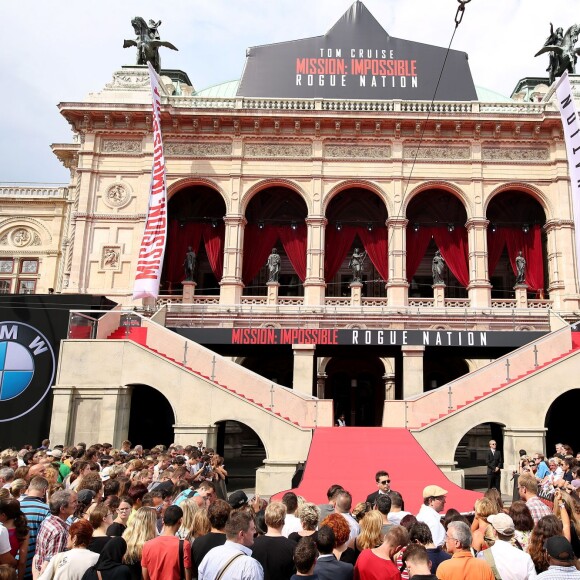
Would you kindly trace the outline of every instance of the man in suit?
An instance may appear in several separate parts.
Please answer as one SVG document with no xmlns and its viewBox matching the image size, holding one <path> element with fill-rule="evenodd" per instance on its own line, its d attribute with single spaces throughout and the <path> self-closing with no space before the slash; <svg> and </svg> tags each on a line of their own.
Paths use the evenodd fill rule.
<svg viewBox="0 0 580 580">
<path fill-rule="evenodd" d="M 490 448 L 487 454 L 486 460 L 488 488 L 495 488 L 500 492 L 501 470 L 503 466 L 503 460 L 501 451 L 497 449 L 497 444 L 495 440 L 489 440 L 489 446 Z"/>
<path fill-rule="evenodd" d="M 327 526 L 322 526 L 318 531 L 316 543 L 320 555 L 314 569 L 314 573 L 318 578 L 318 580 L 353 580 L 353 566 L 349 563 L 338 561 L 334 555 L 333 551 L 335 540 L 335 535 L 332 529 Z"/>
<path fill-rule="evenodd" d="M 384 494 L 390 495 L 391 491 L 391 485 L 390 487 L 391 480 L 387 471 L 381 470 L 376 473 L 375 479 L 378 489 L 374 492 L 368 495 L 365 501 L 374 506 L 376 502 L 376 499 L 379 495 Z"/>
</svg>

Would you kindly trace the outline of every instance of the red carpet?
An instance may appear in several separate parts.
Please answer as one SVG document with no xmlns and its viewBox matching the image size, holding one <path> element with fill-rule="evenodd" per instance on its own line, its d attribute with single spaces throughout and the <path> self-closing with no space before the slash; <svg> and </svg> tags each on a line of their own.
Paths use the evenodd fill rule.
<svg viewBox="0 0 580 580">
<path fill-rule="evenodd" d="M 327 503 L 326 490 L 333 484 L 340 484 L 353 495 L 353 505 L 366 499 L 367 495 L 377 490 L 374 474 L 380 470 L 388 471 L 391 481 L 391 488 L 402 493 L 406 510 L 416 515 L 422 503 L 422 491 L 425 486 L 433 484 L 439 485 L 448 491 L 446 509 L 455 508 L 462 512 L 472 511 L 475 500 L 481 497 L 481 493 L 465 490 L 449 481 L 423 449 L 408 430 L 394 428 L 335 427 L 315 429 L 302 482 L 297 489 L 292 490 L 309 501 L 319 504 Z M 280 492 L 271 499 L 280 499 L 284 492 Z"/>
</svg>

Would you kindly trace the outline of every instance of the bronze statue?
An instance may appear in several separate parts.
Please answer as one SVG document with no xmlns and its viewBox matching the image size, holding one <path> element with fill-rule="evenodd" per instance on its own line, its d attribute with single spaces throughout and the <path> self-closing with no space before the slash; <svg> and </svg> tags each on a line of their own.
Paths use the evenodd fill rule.
<svg viewBox="0 0 580 580">
<path fill-rule="evenodd" d="M 138 50 L 137 53 L 137 65 L 146 65 L 149 61 L 158 74 L 161 69 L 159 51 L 159 47 L 163 46 L 177 51 L 178 50 L 172 43 L 160 40 L 158 29 L 162 21 L 155 22 L 150 19 L 148 24 L 142 17 L 136 17 L 131 20 L 135 33 L 137 36 L 136 40 L 125 40 L 123 46 L 125 48 L 132 46 L 136 46 Z"/>
<path fill-rule="evenodd" d="M 355 248 L 349 262 L 349 267 L 351 268 L 353 277 L 352 282 L 361 282 L 362 269 L 366 256 L 366 252 L 359 253 L 359 248 Z"/>
<path fill-rule="evenodd" d="M 437 250 L 433 258 L 432 263 L 432 267 L 433 285 L 444 284 L 443 276 L 445 265 L 445 261 L 441 254 L 439 250 Z"/>
<path fill-rule="evenodd" d="M 184 262 L 184 267 L 185 277 L 184 281 L 194 281 L 194 274 L 196 266 L 196 255 L 191 246 L 189 246 L 186 255 Z"/>
<path fill-rule="evenodd" d="M 273 247 L 272 252 L 267 259 L 268 275 L 268 282 L 278 282 L 280 273 L 281 258 L 279 254 L 277 253 L 277 249 Z"/>
<path fill-rule="evenodd" d="M 549 66 L 546 70 L 548 71 L 550 85 L 554 82 L 555 78 L 560 76 L 566 71 L 574 75 L 577 59 L 577 55 L 580 54 L 580 49 L 575 48 L 576 43 L 580 34 L 580 26 L 576 25 L 572 25 L 563 36 L 563 28 L 558 28 L 554 31 L 552 22 L 550 25 L 550 35 L 546 41 L 543 48 L 536 53 L 535 57 L 548 52 L 550 56 Z"/>
<path fill-rule="evenodd" d="M 516 285 L 521 285 L 525 284 L 526 265 L 526 261 L 523 255 L 522 256 L 522 251 L 519 251 L 518 255 L 515 260 L 517 273 L 516 278 Z"/>
</svg>

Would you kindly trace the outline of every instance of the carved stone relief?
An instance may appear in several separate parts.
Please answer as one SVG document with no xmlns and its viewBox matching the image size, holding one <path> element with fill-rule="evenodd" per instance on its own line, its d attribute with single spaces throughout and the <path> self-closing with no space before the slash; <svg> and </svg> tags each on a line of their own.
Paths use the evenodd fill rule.
<svg viewBox="0 0 580 580">
<path fill-rule="evenodd" d="M 256 143 L 250 143 L 245 145 L 244 152 L 246 157 L 310 157 L 312 154 L 312 146 L 309 144 L 278 144 Z"/>
<path fill-rule="evenodd" d="M 410 147 L 405 147 L 403 153 L 403 158 L 408 159 L 416 158 L 419 159 L 450 159 L 459 160 L 470 159 L 471 155 L 470 147 L 456 147 L 432 146 L 420 147 L 417 152 L 417 147 Z"/>
<path fill-rule="evenodd" d="M 29 245 L 32 241 L 33 237 L 31 232 L 25 228 L 16 228 L 11 235 L 11 240 L 13 245 L 17 247 L 23 247 Z"/>
<path fill-rule="evenodd" d="M 104 246 L 102 250 L 101 265 L 101 269 L 106 270 L 111 270 L 118 271 L 120 268 L 120 260 L 121 250 L 120 246 Z"/>
<path fill-rule="evenodd" d="M 103 139 L 101 147 L 101 151 L 104 153 L 141 153 L 142 149 L 142 140 L 124 139 Z"/>
<path fill-rule="evenodd" d="M 536 161 L 549 160 L 549 152 L 548 148 L 514 148 L 486 147 L 482 149 L 482 158 L 485 160 L 496 160 L 519 161 Z"/>
<path fill-rule="evenodd" d="M 128 204 L 130 200 L 130 195 L 127 187 L 123 184 L 119 183 L 115 183 L 108 188 L 103 198 L 106 205 L 113 208 L 119 208 L 124 206 Z"/>
<path fill-rule="evenodd" d="M 165 155 L 170 156 L 209 157 L 230 156 L 232 153 L 232 143 L 194 143 L 168 142 L 165 145 Z"/>
<path fill-rule="evenodd" d="M 392 155 L 392 150 L 390 146 L 364 146 L 354 145 L 330 144 L 325 146 L 325 156 L 332 158 L 350 158 L 373 159 L 381 159 L 390 158 Z"/>
</svg>

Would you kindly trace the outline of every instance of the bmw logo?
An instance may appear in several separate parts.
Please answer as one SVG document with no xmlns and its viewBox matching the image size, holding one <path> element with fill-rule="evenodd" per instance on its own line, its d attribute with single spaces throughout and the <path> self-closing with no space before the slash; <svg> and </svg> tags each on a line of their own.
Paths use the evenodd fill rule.
<svg viewBox="0 0 580 580">
<path fill-rule="evenodd" d="M 35 328 L 25 323 L 8 321 L 0 323 L 0 422 L 10 421 L 21 417 L 32 410 L 42 401 L 49 391 L 54 377 L 55 365 L 54 353 L 51 345 L 47 338 Z"/>
</svg>

